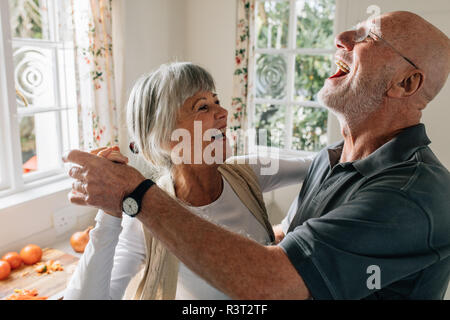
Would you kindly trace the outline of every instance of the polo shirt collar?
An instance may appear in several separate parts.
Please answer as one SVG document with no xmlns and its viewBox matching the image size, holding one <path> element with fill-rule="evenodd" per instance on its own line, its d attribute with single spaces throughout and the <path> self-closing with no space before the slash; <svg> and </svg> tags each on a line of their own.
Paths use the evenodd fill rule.
<svg viewBox="0 0 450 320">
<path fill-rule="evenodd" d="M 354 161 L 353 166 L 358 172 L 364 176 L 369 176 L 384 169 L 408 160 L 418 149 L 431 143 L 426 133 L 424 124 L 420 123 L 420 124 L 403 129 L 399 134 L 376 150 L 367 157 L 363 159 Z M 340 155 L 342 152 L 344 141 L 341 142 L 330 147 L 328 151 L 330 163 L 330 167 L 333 167 L 339 161 Z"/>
</svg>

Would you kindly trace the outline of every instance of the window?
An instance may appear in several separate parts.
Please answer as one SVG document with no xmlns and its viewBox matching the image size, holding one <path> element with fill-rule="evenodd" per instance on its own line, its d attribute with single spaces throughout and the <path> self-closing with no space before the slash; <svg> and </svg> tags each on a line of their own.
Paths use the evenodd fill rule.
<svg viewBox="0 0 450 320">
<path fill-rule="evenodd" d="M 334 39 L 334 22 L 335 0 L 257 0 L 255 7 L 255 18 L 256 26 L 255 45 L 254 104 L 249 107 L 249 125 L 257 130 L 264 129 L 268 132 L 268 142 L 271 146 L 286 149 L 294 149 L 308 151 L 317 151 L 327 145 L 327 132 L 328 112 L 317 100 L 317 94 L 324 82 L 331 74 L 333 69 Z"/>
<path fill-rule="evenodd" d="M 28 186 L 39 184 L 62 177 L 64 170 L 61 158 L 63 152 L 78 146 L 78 128 L 73 35 L 73 29 L 71 23 L 71 9 L 69 0 L 9 0 L 0 2 L 1 20 L 0 63 L 6 67 L 0 71 L 1 97 L 0 105 L 1 119 L 0 141 L 2 145 L 0 152 L 1 167 L 0 172 L 0 196 L 23 190 Z"/>
</svg>

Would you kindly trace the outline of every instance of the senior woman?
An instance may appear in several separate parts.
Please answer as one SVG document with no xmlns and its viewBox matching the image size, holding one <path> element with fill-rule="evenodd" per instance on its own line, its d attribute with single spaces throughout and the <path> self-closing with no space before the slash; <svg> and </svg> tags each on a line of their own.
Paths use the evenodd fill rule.
<svg viewBox="0 0 450 320">
<path fill-rule="evenodd" d="M 209 73 L 199 66 L 189 63 L 173 63 L 162 66 L 151 74 L 141 77 L 133 87 L 127 107 L 128 128 L 141 158 L 162 172 L 157 184 L 190 210 L 229 230 L 240 233 L 262 244 L 267 244 L 275 241 L 275 235 L 268 219 L 262 193 L 281 187 L 301 182 L 306 175 L 311 159 L 306 158 L 274 159 L 279 162 L 279 170 L 271 175 L 262 175 L 262 161 L 256 158 L 248 164 L 237 164 L 229 159 L 223 164 L 227 157 L 228 143 L 225 133 L 227 122 L 227 111 L 221 106 L 215 91 L 214 81 Z M 216 289 L 180 262 L 136 219 L 124 215 L 122 219 L 107 214 L 100 209 L 96 217 L 96 227 L 90 232 L 91 238 L 65 292 L 65 299 L 122 299 L 131 279 L 144 267 L 142 278 L 134 295 L 134 299 L 229 299 L 226 295 Z M 99 150 L 98 155 L 125 164 L 128 159 L 119 153 L 118 148 Z M 190 146 L 189 150 L 179 148 L 179 136 L 174 132 L 189 133 L 183 136 L 184 147 Z M 211 151 L 212 162 L 204 158 L 207 150 Z"/>
</svg>

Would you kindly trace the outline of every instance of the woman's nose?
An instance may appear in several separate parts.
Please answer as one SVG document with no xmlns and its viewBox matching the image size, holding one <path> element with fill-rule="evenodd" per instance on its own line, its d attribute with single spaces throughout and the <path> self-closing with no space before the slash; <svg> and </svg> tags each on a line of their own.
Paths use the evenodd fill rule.
<svg viewBox="0 0 450 320">
<path fill-rule="evenodd" d="M 224 108 L 220 106 L 218 106 L 217 112 L 215 114 L 215 118 L 218 119 L 227 118 L 228 114 L 228 110 L 227 110 Z"/>
<path fill-rule="evenodd" d="M 355 45 L 355 31 L 345 31 L 347 32 L 343 32 L 336 36 L 335 41 L 335 46 L 339 49 L 343 49 L 347 51 L 352 51 Z"/>
</svg>

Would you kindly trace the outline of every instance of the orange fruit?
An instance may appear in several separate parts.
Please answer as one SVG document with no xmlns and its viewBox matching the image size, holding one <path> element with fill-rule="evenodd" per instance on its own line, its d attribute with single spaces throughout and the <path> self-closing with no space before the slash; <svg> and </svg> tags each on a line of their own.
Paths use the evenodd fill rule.
<svg viewBox="0 0 450 320">
<path fill-rule="evenodd" d="M 31 265 L 40 261 L 42 256 L 42 250 L 39 246 L 32 244 L 30 244 L 26 246 L 20 251 L 20 256 L 25 264 L 30 265 Z"/>
<path fill-rule="evenodd" d="M 21 266 L 22 262 L 22 258 L 20 256 L 17 252 L 7 252 L 2 258 L 2 260 L 6 261 L 10 264 L 11 268 L 11 269 L 15 269 Z"/>
<path fill-rule="evenodd" d="M 11 269 L 10 264 L 6 261 L 0 260 L 0 280 L 6 279 L 9 275 L 11 271 Z"/>
</svg>

